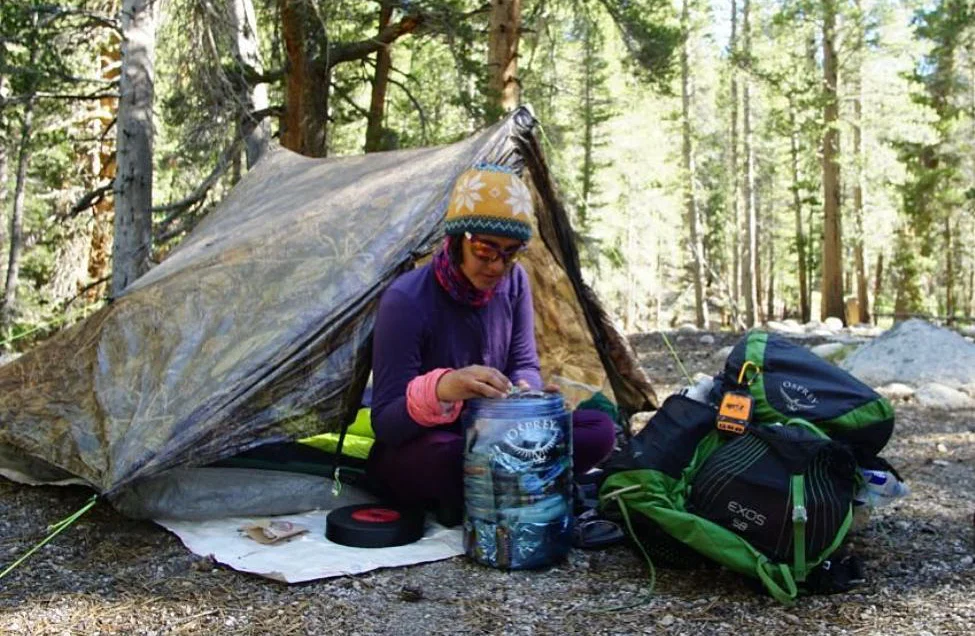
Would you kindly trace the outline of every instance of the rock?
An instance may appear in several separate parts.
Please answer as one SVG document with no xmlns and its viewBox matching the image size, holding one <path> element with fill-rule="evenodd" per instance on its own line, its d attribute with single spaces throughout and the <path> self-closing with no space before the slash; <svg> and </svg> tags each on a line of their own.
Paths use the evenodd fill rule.
<svg viewBox="0 0 975 636">
<path fill-rule="evenodd" d="M 679 326 L 676 333 L 683 334 L 693 334 L 698 333 L 699 330 L 696 325 L 690 323 L 686 323 Z"/>
<path fill-rule="evenodd" d="M 878 393 L 890 400 L 895 400 L 906 401 L 912 398 L 916 392 L 912 387 L 902 383 L 890 383 L 876 389 Z"/>
<path fill-rule="evenodd" d="M 836 336 L 836 332 L 821 326 L 809 332 L 808 331 L 808 335 L 826 338 L 832 338 Z"/>
<path fill-rule="evenodd" d="M 672 625 L 676 622 L 676 618 L 670 614 L 668 614 L 660 619 L 659 624 L 663 627 L 668 627 Z"/>
<path fill-rule="evenodd" d="M 915 393 L 915 398 L 920 406 L 939 410 L 951 411 L 965 409 L 975 409 L 975 399 L 951 387 L 936 383 L 928 383 L 918 389 Z"/>
<path fill-rule="evenodd" d="M 975 325 L 967 325 L 960 328 L 959 331 L 963 336 L 967 337 L 971 337 L 975 338 Z"/>
<path fill-rule="evenodd" d="M 913 319 L 898 324 L 886 333 L 854 351 L 843 360 L 840 366 L 870 386 L 880 386 L 896 382 L 917 386 L 932 383 L 941 384 L 955 389 L 975 383 L 975 346 L 967 342 L 956 332 L 936 326 L 921 320 Z"/>
<path fill-rule="evenodd" d="M 960 566 L 967 568 L 971 566 L 975 563 L 975 559 L 972 555 L 967 555 L 960 560 Z"/>
<path fill-rule="evenodd" d="M 810 333 L 814 331 L 820 330 L 823 326 L 823 324 L 816 320 L 811 320 L 803 325 L 803 329 L 806 333 Z"/>
<path fill-rule="evenodd" d="M 937 451 L 941 453 L 947 453 L 948 449 L 946 445 L 942 443 L 938 443 L 936 447 Z"/>
<path fill-rule="evenodd" d="M 23 354 L 19 353 L 4 353 L 0 355 L 0 366 L 5 365 L 19 358 Z"/>
<path fill-rule="evenodd" d="M 826 343 L 809 348 L 811 352 L 819 357 L 833 362 L 835 359 L 844 357 L 842 354 L 850 349 L 849 345 L 835 342 L 833 343 Z"/>
<path fill-rule="evenodd" d="M 721 348 L 717 350 L 712 354 L 711 358 L 718 363 L 723 365 L 727 358 L 730 354 L 733 349 L 733 346 L 727 346 Z"/>
<path fill-rule="evenodd" d="M 805 333 L 804 328 L 792 319 L 784 321 L 768 321 L 766 325 L 768 330 L 777 332 L 779 333 L 796 335 Z"/>
<path fill-rule="evenodd" d="M 635 434 L 642 430 L 653 416 L 655 412 L 645 411 L 643 412 L 637 412 L 630 417 L 629 424 L 631 434 Z"/>
<path fill-rule="evenodd" d="M 715 343 L 715 339 L 713 335 L 707 334 L 700 338 L 700 343 L 704 345 L 712 345 Z"/>
<path fill-rule="evenodd" d="M 823 324 L 825 328 L 831 331 L 839 331 L 843 329 L 844 325 L 843 320 L 836 317 L 831 316 L 826 318 Z"/>
</svg>

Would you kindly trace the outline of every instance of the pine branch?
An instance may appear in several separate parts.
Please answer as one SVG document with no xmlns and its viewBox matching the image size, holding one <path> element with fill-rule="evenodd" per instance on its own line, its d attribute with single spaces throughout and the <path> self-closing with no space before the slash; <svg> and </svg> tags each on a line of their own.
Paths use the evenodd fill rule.
<svg viewBox="0 0 975 636">
<path fill-rule="evenodd" d="M 403 83 L 391 77 L 387 78 L 388 82 L 398 87 L 402 90 L 413 105 L 420 119 L 421 129 L 421 143 L 426 146 L 427 140 L 427 118 L 422 106 L 410 91 L 404 83 Z"/>
<path fill-rule="evenodd" d="M 114 184 L 114 178 L 106 183 L 87 193 L 73 205 L 64 217 L 68 219 L 73 218 L 82 212 L 100 203 L 105 197 L 106 193 L 112 191 Z"/>
<path fill-rule="evenodd" d="M 66 311 L 69 306 L 76 300 L 82 296 L 88 291 L 98 286 L 111 280 L 112 276 L 113 275 L 109 274 L 101 278 L 86 285 L 82 288 L 72 297 L 65 302 L 62 307 L 62 312 Z"/>
<path fill-rule="evenodd" d="M 391 24 L 375 37 L 355 42 L 330 45 L 325 63 L 330 68 L 338 64 L 363 58 L 378 50 L 391 44 L 401 37 L 415 31 L 423 22 L 423 17 L 416 15 L 407 15 L 397 23 Z"/>
<path fill-rule="evenodd" d="M 169 216 L 159 223 L 157 227 L 166 228 L 175 220 L 188 209 L 205 198 L 213 186 L 229 167 L 235 154 L 239 154 L 242 147 L 242 141 L 239 136 L 221 153 L 216 165 L 208 176 L 187 197 L 175 202 L 151 208 L 153 213 L 168 212 Z"/>
</svg>

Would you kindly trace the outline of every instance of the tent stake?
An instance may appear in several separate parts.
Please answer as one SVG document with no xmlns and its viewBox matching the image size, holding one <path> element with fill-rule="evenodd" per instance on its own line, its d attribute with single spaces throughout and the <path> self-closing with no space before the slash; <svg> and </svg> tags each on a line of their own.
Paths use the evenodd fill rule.
<svg viewBox="0 0 975 636">
<path fill-rule="evenodd" d="M 0 573 L 0 579 L 2 579 L 8 574 L 29 558 L 30 556 L 43 547 L 61 532 L 69 527 L 96 504 L 98 500 L 98 495 L 93 495 L 83 507 L 68 517 L 48 527 L 50 534 L 26 553 Z"/>
<path fill-rule="evenodd" d="M 675 359 L 681 371 L 687 380 L 689 386 L 695 384 L 689 375 L 682 362 L 665 333 L 663 331 L 659 331 L 662 338 L 668 349 Z"/>
</svg>

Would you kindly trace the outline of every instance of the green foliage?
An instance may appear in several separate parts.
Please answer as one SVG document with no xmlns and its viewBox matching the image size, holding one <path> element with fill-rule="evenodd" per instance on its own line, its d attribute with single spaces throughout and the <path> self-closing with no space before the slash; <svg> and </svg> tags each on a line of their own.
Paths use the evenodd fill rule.
<svg viewBox="0 0 975 636">
<path fill-rule="evenodd" d="M 687 36 L 694 79 L 692 119 L 697 203 L 702 214 L 710 300 L 724 302 L 733 267 L 732 245 L 743 230 L 733 224 L 730 191 L 743 172 L 740 136 L 737 167 L 730 164 L 731 72 L 750 82 L 757 199 L 764 216 L 760 238 L 764 281 L 774 269 L 779 309 L 799 305 L 793 187 L 798 189 L 811 285 L 818 288 L 822 218 L 820 147 L 822 135 L 821 0 L 751 0 L 751 50 L 727 48 L 729 3 L 725 0 L 694 0 L 694 22 L 684 35 L 672 0 L 524 0 L 518 70 L 523 102 L 532 105 L 542 124 L 540 134 L 559 189 L 571 210 L 588 280 L 629 331 L 688 319 L 692 294 L 687 292 L 688 249 L 682 241 L 680 129 L 676 53 Z M 901 304 L 916 311 L 926 308 L 922 299 L 942 295 L 945 278 L 944 220 L 952 219 L 959 279 L 975 270 L 975 104 L 970 101 L 975 52 L 970 0 L 864 0 L 835 2 L 840 11 L 842 208 L 850 210 L 852 194 L 852 76 L 859 65 L 862 77 L 865 220 L 864 240 L 869 263 L 883 254 L 888 264 L 878 305 L 888 307 L 902 284 Z M 172 0 L 156 41 L 155 200 L 158 205 L 183 198 L 206 178 L 237 133 L 240 88 L 258 80 L 233 61 L 226 3 Z M 467 137 L 485 122 L 487 12 L 484 0 L 396 0 L 393 21 L 408 13 L 422 15 L 422 27 L 390 46 L 393 64 L 382 125 L 386 150 L 448 143 Z M 59 250 L 72 234 L 63 221 L 71 204 L 96 185 L 91 164 L 115 131 L 92 123 L 97 101 L 42 98 L 36 104 L 25 225 L 27 244 L 19 293 L 24 305 L 18 329 L 47 321 L 61 309 L 49 291 L 59 271 Z M 7 1 L 0 6 L 0 140 L 10 161 L 31 82 L 40 94 L 113 93 L 115 85 L 99 82 L 98 56 L 110 48 L 112 30 L 75 9 L 97 14 L 110 4 L 94 0 L 63 0 L 53 5 Z M 330 155 L 361 153 L 375 60 L 369 57 L 332 67 L 327 130 Z M 376 0 L 312 0 L 332 45 L 375 38 L 380 5 Z M 285 103 L 280 2 L 255 2 L 261 56 L 272 110 L 279 111 Z M 185 217 L 189 226 L 225 195 L 245 167 L 230 170 Z M 790 142 L 794 134 L 798 147 L 798 182 L 792 183 Z M 37 64 L 29 65 L 31 43 L 40 44 Z M 85 228 L 92 220 L 86 211 L 76 219 Z M 162 250 L 178 245 L 179 233 Z"/>
<path fill-rule="evenodd" d="M 670 90 L 675 71 L 675 53 L 684 38 L 673 5 L 669 0 L 600 0 L 620 30 L 624 42 L 630 54 L 628 65 L 655 88 L 665 92 Z"/>
</svg>

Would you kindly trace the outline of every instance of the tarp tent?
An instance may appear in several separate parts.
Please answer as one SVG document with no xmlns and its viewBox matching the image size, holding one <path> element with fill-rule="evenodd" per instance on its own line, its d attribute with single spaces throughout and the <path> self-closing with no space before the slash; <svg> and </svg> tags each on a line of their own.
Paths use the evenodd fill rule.
<svg viewBox="0 0 975 636">
<path fill-rule="evenodd" d="M 538 236 L 524 261 L 534 288 L 537 333 L 543 371 L 598 385 L 606 377 L 621 408 L 631 412 L 656 407 L 654 391 L 627 344 L 582 279 L 568 217 L 557 196 L 534 131 L 536 120 L 524 107 L 487 130 L 450 146 L 315 160 L 278 148 L 270 152 L 172 253 L 105 308 L 0 369 L 0 474 L 36 484 L 78 479 L 104 494 L 114 494 L 131 484 L 176 467 L 204 465 L 257 446 L 303 434 L 337 429 L 353 419 L 369 372 L 371 331 L 378 298 L 395 276 L 435 249 L 454 178 L 475 163 L 487 160 L 521 169 L 536 198 Z"/>
</svg>

